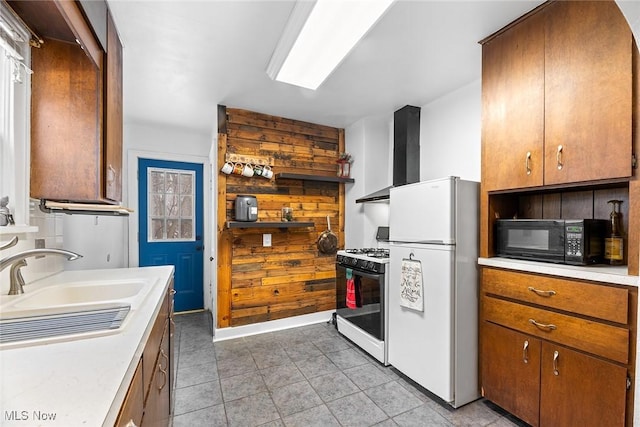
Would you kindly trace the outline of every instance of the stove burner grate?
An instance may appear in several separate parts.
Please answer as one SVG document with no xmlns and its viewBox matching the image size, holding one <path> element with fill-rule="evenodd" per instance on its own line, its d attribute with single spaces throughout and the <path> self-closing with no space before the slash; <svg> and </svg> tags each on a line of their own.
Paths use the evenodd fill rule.
<svg viewBox="0 0 640 427">
<path fill-rule="evenodd" d="M 346 253 L 363 255 L 374 258 L 389 258 L 389 249 L 379 248 L 359 248 L 357 249 L 346 249 L 345 251 Z"/>
</svg>

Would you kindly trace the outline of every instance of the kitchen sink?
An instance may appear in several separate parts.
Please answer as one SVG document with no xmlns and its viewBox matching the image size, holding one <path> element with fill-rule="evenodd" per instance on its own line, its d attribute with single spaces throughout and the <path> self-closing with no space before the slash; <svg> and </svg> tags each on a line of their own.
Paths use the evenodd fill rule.
<svg viewBox="0 0 640 427">
<path fill-rule="evenodd" d="M 78 304 L 99 303 L 109 301 L 128 299 L 136 296 L 144 288 L 144 282 L 103 282 L 103 283 L 59 285 L 44 288 L 29 294 L 14 303 L 12 307 L 21 308 L 34 309 Z"/>
<path fill-rule="evenodd" d="M 14 298 L 5 299 L 0 306 L 0 347 L 49 342 L 53 340 L 65 340 L 78 339 L 120 332 L 126 325 L 126 319 L 131 310 L 140 305 L 154 284 L 144 280 L 125 280 L 119 281 L 109 280 L 78 282 L 45 286 Z"/>
</svg>

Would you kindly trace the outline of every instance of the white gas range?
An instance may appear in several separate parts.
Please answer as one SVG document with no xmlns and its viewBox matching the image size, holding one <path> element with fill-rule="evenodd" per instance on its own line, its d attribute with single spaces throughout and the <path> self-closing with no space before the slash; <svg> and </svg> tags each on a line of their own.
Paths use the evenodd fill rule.
<svg viewBox="0 0 640 427">
<path fill-rule="evenodd" d="M 336 266 L 336 318 L 338 331 L 383 364 L 388 366 L 388 353 L 386 344 L 388 339 L 388 318 L 387 314 L 388 298 L 388 282 L 386 273 L 389 261 L 389 250 L 381 248 L 364 248 L 362 249 L 349 249 L 338 251 Z"/>
</svg>

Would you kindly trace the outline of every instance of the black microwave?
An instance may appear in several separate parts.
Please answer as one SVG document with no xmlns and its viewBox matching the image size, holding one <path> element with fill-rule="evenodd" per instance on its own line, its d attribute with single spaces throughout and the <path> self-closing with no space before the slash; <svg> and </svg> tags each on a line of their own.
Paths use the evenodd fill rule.
<svg viewBox="0 0 640 427">
<path fill-rule="evenodd" d="M 511 219 L 511 220 L 496 220 L 496 254 L 502 257 L 578 265 L 589 265 L 603 262 L 604 248 L 604 239 L 607 227 L 607 221 L 596 219 L 563 220 L 545 219 Z"/>
</svg>

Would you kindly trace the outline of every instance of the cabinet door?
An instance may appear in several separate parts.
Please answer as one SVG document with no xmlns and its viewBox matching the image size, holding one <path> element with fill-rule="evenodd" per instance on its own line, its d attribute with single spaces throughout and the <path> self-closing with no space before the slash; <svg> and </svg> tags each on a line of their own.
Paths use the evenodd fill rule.
<svg viewBox="0 0 640 427">
<path fill-rule="evenodd" d="M 142 362 L 140 361 L 134 375 L 117 420 L 115 424 L 118 427 L 123 427 L 130 426 L 132 422 L 136 426 L 140 425 L 143 417 L 143 404 L 144 396 L 142 374 Z"/>
<path fill-rule="evenodd" d="M 544 10 L 547 16 L 545 62 L 545 184 L 554 184 L 631 176 L 632 100 L 632 35 L 628 24 L 615 3 L 611 1 L 562 1 L 551 4 Z"/>
<path fill-rule="evenodd" d="M 540 419 L 540 426 L 625 426 L 626 390 L 627 368 L 543 341 L 542 347 Z"/>
<path fill-rule="evenodd" d="M 487 191 L 538 186 L 543 184 L 544 93 L 544 14 L 537 13 L 505 31 L 483 45 L 482 72 L 482 178 L 483 186 Z"/>
<path fill-rule="evenodd" d="M 482 327 L 482 388 L 484 397 L 532 425 L 538 425 L 540 386 L 540 363 L 541 341 L 524 334 L 519 333 L 485 321 Z"/>
<path fill-rule="evenodd" d="M 169 425 L 170 413 L 170 360 L 169 356 L 170 352 L 169 333 L 169 324 L 166 323 L 159 355 L 155 365 L 155 370 L 151 382 L 149 393 L 144 410 L 144 416 L 142 422 L 142 426 L 152 426 L 157 427 Z"/>
<path fill-rule="evenodd" d="M 118 203 L 122 198 L 122 177 L 123 119 L 122 97 L 123 90 L 122 59 L 122 46 L 110 13 L 107 13 L 107 39 L 108 43 L 105 86 L 105 101 L 104 168 L 105 198 Z"/>
</svg>

